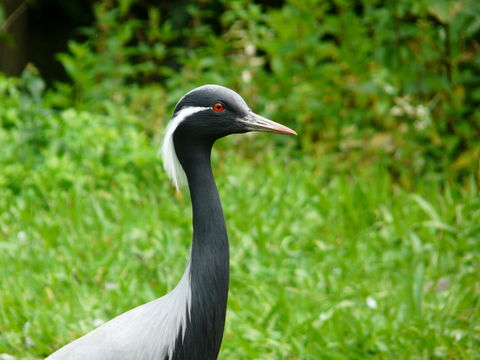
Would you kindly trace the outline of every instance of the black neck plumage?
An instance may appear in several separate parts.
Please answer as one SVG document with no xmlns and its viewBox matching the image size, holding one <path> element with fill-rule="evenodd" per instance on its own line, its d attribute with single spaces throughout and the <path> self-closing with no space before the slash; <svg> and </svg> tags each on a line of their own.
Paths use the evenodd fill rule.
<svg viewBox="0 0 480 360">
<path fill-rule="evenodd" d="M 193 217 L 193 238 L 190 262 L 191 292 L 191 307 L 184 339 L 178 338 L 176 349 L 172 360 L 213 360 L 217 358 L 223 336 L 229 283 L 229 248 L 226 227 L 220 199 L 211 169 L 210 156 L 213 143 L 208 142 L 204 144 L 185 144 L 176 152 L 187 176 L 192 205 Z"/>
</svg>

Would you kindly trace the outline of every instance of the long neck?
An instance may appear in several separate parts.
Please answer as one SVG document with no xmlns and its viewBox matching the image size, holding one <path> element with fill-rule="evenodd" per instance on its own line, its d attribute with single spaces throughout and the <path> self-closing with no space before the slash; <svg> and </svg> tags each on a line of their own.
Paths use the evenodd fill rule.
<svg viewBox="0 0 480 360">
<path fill-rule="evenodd" d="M 217 359 L 223 335 L 227 302 L 229 278 L 229 248 L 226 227 L 220 200 L 212 172 L 210 161 L 211 145 L 190 149 L 187 158 L 183 157 L 182 164 L 187 176 L 191 196 L 193 216 L 193 239 L 191 251 L 190 266 L 191 290 L 192 297 L 189 321 L 182 347 L 185 359 L 208 360 Z"/>
</svg>

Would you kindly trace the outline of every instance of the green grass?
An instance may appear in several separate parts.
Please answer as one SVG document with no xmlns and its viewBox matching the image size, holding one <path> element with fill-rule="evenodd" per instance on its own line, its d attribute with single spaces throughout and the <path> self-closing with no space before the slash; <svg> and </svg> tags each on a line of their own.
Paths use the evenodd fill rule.
<svg viewBox="0 0 480 360">
<path fill-rule="evenodd" d="M 231 246 L 231 284 L 226 328 L 220 359 L 475 359 L 480 357 L 480 286 L 479 282 L 480 238 L 480 196 L 473 180 L 462 185 L 423 178 L 413 179 L 411 192 L 396 186 L 381 164 L 348 171 L 337 171 L 328 160 L 305 156 L 295 159 L 267 148 L 256 155 L 235 155 L 231 141 L 224 150 L 215 154 L 215 168 L 228 226 Z M 9 354 L 18 359 L 41 359 L 59 347 L 118 314 L 161 295 L 173 288 L 183 272 L 190 242 L 190 206 L 187 198 L 176 195 L 157 165 L 149 178 L 101 189 L 73 187 L 42 192 L 40 184 L 0 198 L 0 354 Z"/>
</svg>

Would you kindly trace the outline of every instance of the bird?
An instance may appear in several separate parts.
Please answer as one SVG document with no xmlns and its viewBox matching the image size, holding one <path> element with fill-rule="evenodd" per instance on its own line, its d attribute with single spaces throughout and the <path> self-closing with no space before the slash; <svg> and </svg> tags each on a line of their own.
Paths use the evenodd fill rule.
<svg viewBox="0 0 480 360">
<path fill-rule="evenodd" d="M 213 360 L 218 358 L 224 330 L 229 284 L 229 245 L 225 220 L 219 195 L 212 171 L 211 160 L 212 148 L 216 140 L 227 135 L 255 131 L 297 135 L 294 130 L 252 112 L 242 97 L 231 89 L 218 85 L 209 84 L 198 87 L 186 93 L 175 106 L 173 117 L 167 126 L 162 147 L 163 167 L 178 191 L 182 189 L 188 190 L 191 199 L 193 236 L 189 257 L 185 271 L 176 287 L 164 296 L 125 312 L 51 354 L 45 360 Z"/>
</svg>

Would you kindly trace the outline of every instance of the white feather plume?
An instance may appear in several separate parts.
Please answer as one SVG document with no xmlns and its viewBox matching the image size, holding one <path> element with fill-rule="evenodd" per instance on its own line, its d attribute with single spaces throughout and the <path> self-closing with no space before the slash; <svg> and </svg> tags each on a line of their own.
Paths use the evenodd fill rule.
<svg viewBox="0 0 480 360">
<path fill-rule="evenodd" d="M 174 145 L 173 135 L 180 123 L 190 116 L 197 112 L 209 109 L 208 107 L 186 107 L 177 112 L 175 116 L 167 126 L 162 146 L 162 151 L 163 165 L 166 172 L 179 192 L 180 187 L 186 185 L 187 182 L 185 173 L 177 157 Z"/>
</svg>

